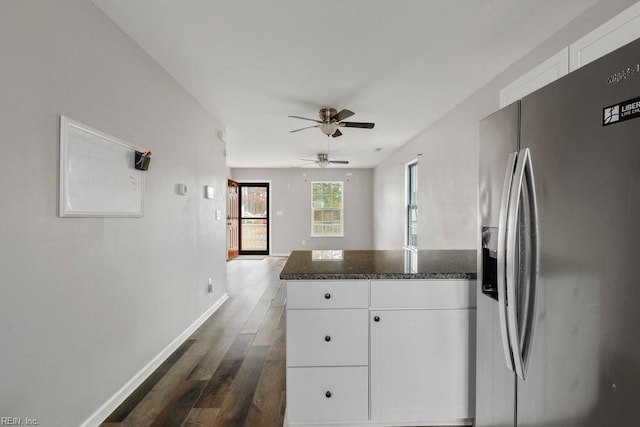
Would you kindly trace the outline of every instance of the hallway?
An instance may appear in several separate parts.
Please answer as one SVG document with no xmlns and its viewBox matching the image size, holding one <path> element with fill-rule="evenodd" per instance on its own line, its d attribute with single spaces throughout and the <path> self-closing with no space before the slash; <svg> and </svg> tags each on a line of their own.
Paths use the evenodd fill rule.
<svg viewBox="0 0 640 427">
<path fill-rule="evenodd" d="M 235 260 L 227 263 L 227 283 L 230 299 L 215 313 L 104 421 L 101 427 L 130 426 L 282 426 L 285 407 L 285 320 L 284 312 L 285 294 L 284 282 L 279 281 L 279 274 L 286 261 L 284 257 L 269 257 L 262 260 Z"/>
</svg>

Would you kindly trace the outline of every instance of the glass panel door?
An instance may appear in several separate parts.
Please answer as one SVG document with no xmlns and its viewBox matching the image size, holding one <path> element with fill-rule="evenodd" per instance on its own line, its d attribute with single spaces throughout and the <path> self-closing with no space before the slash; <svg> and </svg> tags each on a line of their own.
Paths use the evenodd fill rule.
<svg viewBox="0 0 640 427">
<path fill-rule="evenodd" d="M 269 244 L 268 239 L 269 216 L 268 218 L 269 207 L 268 192 L 269 188 L 267 183 L 240 183 L 240 204 L 241 208 L 240 227 L 240 254 L 268 254 Z"/>
</svg>

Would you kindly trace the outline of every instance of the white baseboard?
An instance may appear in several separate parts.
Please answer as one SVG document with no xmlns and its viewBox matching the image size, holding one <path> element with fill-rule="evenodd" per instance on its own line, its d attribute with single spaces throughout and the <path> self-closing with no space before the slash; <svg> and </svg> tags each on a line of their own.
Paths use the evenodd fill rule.
<svg viewBox="0 0 640 427">
<path fill-rule="evenodd" d="M 369 421 L 344 421 L 346 422 L 337 421 L 324 423 L 320 422 L 289 423 L 285 412 L 285 419 L 283 423 L 283 427 L 415 427 L 416 425 L 423 426 L 445 427 L 446 426 L 473 426 L 473 419 L 463 419 L 452 421 L 417 422 L 397 422 L 391 421 L 387 422 Z"/>
<path fill-rule="evenodd" d="M 126 383 L 85 421 L 79 427 L 89 427 L 98 426 L 139 386 L 181 345 L 230 297 L 226 292 L 205 312 L 184 331 L 169 344 Z"/>
<path fill-rule="evenodd" d="M 286 253 L 272 253 L 268 256 L 279 257 L 286 257 L 290 256 L 290 252 Z"/>
</svg>

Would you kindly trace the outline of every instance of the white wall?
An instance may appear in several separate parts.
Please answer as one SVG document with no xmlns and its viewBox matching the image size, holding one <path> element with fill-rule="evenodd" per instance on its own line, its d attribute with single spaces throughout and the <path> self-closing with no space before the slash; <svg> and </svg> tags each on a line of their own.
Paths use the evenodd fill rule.
<svg viewBox="0 0 640 427">
<path fill-rule="evenodd" d="M 232 178 L 241 181 L 270 181 L 271 201 L 271 254 L 287 254 L 293 250 L 330 249 L 371 249 L 373 244 L 373 234 L 372 169 L 342 169 L 329 167 L 325 169 L 315 168 L 290 168 L 284 169 L 234 168 L 231 172 Z M 311 229 L 311 181 L 329 180 L 344 181 L 344 237 L 310 237 Z M 276 211 L 282 211 L 283 216 L 277 216 Z"/>
<path fill-rule="evenodd" d="M 560 50 L 586 34 L 636 2 L 635 0 L 602 0 L 494 79 L 439 120 L 420 133 L 374 169 L 374 248 L 379 249 L 392 249 L 401 247 L 404 242 L 404 164 L 416 158 L 419 152 L 419 189 L 418 200 L 419 212 L 418 247 L 422 249 L 473 249 L 476 245 L 477 194 L 478 176 L 477 162 L 478 150 L 478 121 L 495 111 L 499 108 L 499 91 L 506 86 Z"/>
<path fill-rule="evenodd" d="M 224 197 L 204 201 L 201 189 L 206 184 L 216 187 L 223 196 L 228 173 L 216 131 L 223 126 L 213 118 L 91 2 L 84 0 L 22 0 L 0 2 L 0 235 L 0 416 L 36 417 L 42 426 L 72 426 L 80 424 L 225 293 L 225 221 L 214 221 L 214 209 L 225 209 Z M 154 152 L 147 176 L 144 218 L 57 218 L 59 135 L 60 113 Z M 173 185 L 183 181 L 193 190 L 188 197 L 176 196 Z M 207 277 L 215 279 L 215 294 L 206 294 Z"/>
</svg>

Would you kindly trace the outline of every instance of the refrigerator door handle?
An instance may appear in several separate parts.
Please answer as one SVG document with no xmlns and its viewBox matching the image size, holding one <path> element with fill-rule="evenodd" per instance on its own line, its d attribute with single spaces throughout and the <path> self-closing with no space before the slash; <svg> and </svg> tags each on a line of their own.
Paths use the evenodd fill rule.
<svg viewBox="0 0 640 427">
<path fill-rule="evenodd" d="M 512 355 L 516 374 L 524 381 L 532 336 L 535 301 L 537 269 L 537 210 L 531 156 L 528 147 L 520 150 L 510 193 L 511 197 L 508 210 L 509 214 L 507 229 L 506 281 L 507 285 L 507 316 L 508 330 L 512 347 Z M 528 187 L 525 209 L 528 206 L 529 228 L 525 228 L 527 235 L 517 235 L 520 225 L 521 199 L 523 201 L 525 181 Z M 528 243 L 530 252 L 519 254 L 519 240 Z M 518 316 L 518 305 L 520 301 L 522 306 L 520 316 Z M 521 282 L 522 272 L 529 275 Z"/>
<path fill-rule="evenodd" d="M 507 258 L 507 226 L 509 215 L 508 211 L 514 171 L 516 164 L 517 152 L 509 153 L 505 175 L 500 208 L 497 250 L 497 273 L 498 305 L 499 319 L 503 350 L 507 367 L 509 370 L 514 371 L 514 365 L 507 322 L 507 280 L 506 276 L 507 270 L 506 264 Z"/>
</svg>

